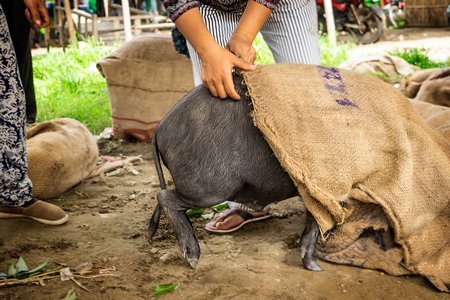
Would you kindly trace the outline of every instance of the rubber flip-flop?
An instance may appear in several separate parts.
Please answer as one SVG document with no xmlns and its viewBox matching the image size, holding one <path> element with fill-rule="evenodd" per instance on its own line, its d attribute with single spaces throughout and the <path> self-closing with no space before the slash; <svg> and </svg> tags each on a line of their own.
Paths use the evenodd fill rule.
<svg viewBox="0 0 450 300">
<path fill-rule="evenodd" d="M 264 215 L 260 216 L 254 216 L 251 214 L 245 211 L 241 210 L 229 210 L 225 212 L 224 212 L 222 217 L 224 221 L 229 215 L 234 214 L 240 215 L 244 220 L 245 221 L 233 227 L 226 229 L 221 229 L 217 228 L 209 223 L 206 224 L 205 227 L 206 230 L 213 233 L 230 233 L 236 231 L 245 225 L 249 223 L 259 221 L 270 218 L 273 216 L 270 212 Z"/>
</svg>

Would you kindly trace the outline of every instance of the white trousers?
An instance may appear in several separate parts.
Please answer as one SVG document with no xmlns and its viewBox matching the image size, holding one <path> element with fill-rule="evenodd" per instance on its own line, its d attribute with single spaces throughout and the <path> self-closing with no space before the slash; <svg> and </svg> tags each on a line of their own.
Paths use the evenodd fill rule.
<svg viewBox="0 0 450 300">
<path fill-rule="evenodd" d="M 318 41 L 318 31 L 316 1 L 310 0 L 280 0 L 277 7 L 271 14 L 263 26 L 260 31 L 265 41 L 269 47 L 274 57 L 276 63 L 281 63 L 285 62 L 292 63 L 320 64 L 320 53 Z M 242 17 L 242 13 L 232 13 L 219 11 L 209 6 L 201 5 L 200 11 L 206 25 L 212 35 L 221 46 L 225 47 Z M 201 84 L 201 63 L 197 54 L 189 42 L 187 42 L 188 47 L 193 66 L 195 86 Z"/>
</svg>

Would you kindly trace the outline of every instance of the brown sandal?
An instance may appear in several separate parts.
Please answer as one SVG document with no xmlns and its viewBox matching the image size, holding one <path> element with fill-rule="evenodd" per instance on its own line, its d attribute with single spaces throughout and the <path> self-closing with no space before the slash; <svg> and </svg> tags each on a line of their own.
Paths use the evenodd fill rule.
<svg viewBox="0 0 450 300">
<path fill-rule="evenodd" d="M 236 231 L 246 224 L 266 219 L 272 217 L 271 213 L 269 211 L 267 214 L 260 216 L 254 216 L 248 212 L 241 210 L 236 210 L 232 209 L 224 212 L 221 217 L 224 221 L 229 215 L 236 214 L 240 216 L 245 220 L 241 223 L 233 227 L 226 229 L 220 229 L 211 224 L 213 222 L 210 222 L 205 225 L 205 229 L 210 232 L 215 233 L 230 233 Z"/>
</svg>

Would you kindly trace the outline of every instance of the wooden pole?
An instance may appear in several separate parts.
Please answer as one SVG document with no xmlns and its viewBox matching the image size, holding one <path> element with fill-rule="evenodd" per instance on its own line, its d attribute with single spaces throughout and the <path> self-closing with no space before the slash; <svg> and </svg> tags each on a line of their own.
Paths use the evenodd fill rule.
<svg viewBox="0 0 450 300">
<path fill-rule="evenodd" d="M 45 45 L 47 49 L 47 52 L 51 51 L 50 50 L 50 31 L 49 27 L 46 27 L 44 30 L 44 35 Z"/>
<path fill-rule="evenodd" d="M 110 10 L 109 6 L 110 0 L 103 0 L 104 5 L 105 15 L 107 18 L 109 15 L 109 8 Z"/>
<path fill-rule="evenodd" d="M 336 34 L 334 17 L 333 12 L 332 4 L 332 0 L 324 0 L 324 4 L 326 23 L 328 35 L 328 39 L 331 45 L 331 46 L 336 47 Z"/>
<path fill-rule="evenodd" d="M 74 23 L 72 17 L 71 9 L 69 0 L 64 0 L 64 6 L 66 18 L 68 25 L 69 30 L 69 34 L 71 42 L 75 49 L 77 46 L 77 41 L 75 36 Z M 61 30 L 64 30 L 64 28 L 61 28 Z M 63 26 L 65 25 L 63 24 L 62 24 Z"/>
<path fill-rule="evenodd" d="M 383 38 L 386 39 L 387 37 L 387 31 L 388 27 L 387 26 L 387 21 L 386 16 L 387 15 L 383 14 L 382 23 L 383 21 Z M 384 0 L 380 0 L 380 7 L 384 12 Z"/>
<path fill-rule="evenodd" d="M 123 0 L 122 2 L 123 14 L 123 18 L 125 34 L 125 41 L 128 41 L 132 39 L 131 26 L 131 22 L 130 13 L 129 4 L 128 0 Z"/>
</svg>

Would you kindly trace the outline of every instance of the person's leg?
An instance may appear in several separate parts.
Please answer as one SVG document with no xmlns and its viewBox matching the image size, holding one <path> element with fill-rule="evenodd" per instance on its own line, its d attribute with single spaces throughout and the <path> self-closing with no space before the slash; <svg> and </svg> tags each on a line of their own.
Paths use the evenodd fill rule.
<svg viewBox="0 0 450 300">
<path fill-rule="evenodd" d="M 147 10 L 156 15 L 160 14 L 159 13 L 158 5 L 156 0 L 150 0 L 146 3 L 148 4 Z M 151 9 L 148 9 L 149 8 Z"/>
<path fill-rule="evenodd" d="M 32 58 L 30 46 L 30 43 L 27 43 L 27 47 L 28 49 L 22 58 L 22 62 L 19 62 L 19 67 L 20 73 L 24 88 L 26 97 L 26 123 L 29 125 L 35 123 L 37 114 L 37 108 L 35 92 L 33 76 Z"/>
<path fill-rule="evenodd" d="M 0 136 L 1 141 L 0 184 L 0 200 L 2 204 L 13 207 L 21 206 L 34 199 L 30 194 L 32 185 L 27 175 L 27 163 L 25 137 L 26 132 L 25 121 L 25 111 L 23 107 L 25 103 L 25 93 L 19 77 L 14 50 L 11 46 L 9 34 L 4 31 L 4 16 L 0 15 L 1 32 L 0 51 L 2 54 L 0 57 L 1 98 L 0 129 L 2 133 Z"/>
<path fill-rule="evenodd" d="M 0 218 L 21 217 L 32 218 L 40 222 L 53 225 L 58 225 L 66 222 L 68 218 L 67 214 L 57 206 L 42 201 L 38 201 L 31 195 L 32 183 L 27 175 L 28 167 L 26 148 L 26 134 L 25 93 L 20 78 L 15 53 L 9 33 L 5 16 L 0 4 L 0 134 L 0 205 Z"/>
<path fill-rule="evenodd" d="M 271 50 L 276 63 L 293 63 L 320 64 L 320 52 L 318 40 L 318 31 L 316 2 L 312 0 L 280 0 L 277 7 L 271 14 L 261 30 L 261 34 Z"/>
<path fill-rule="evenodd" d="M 24 12 L 26 8 L 24 1 L 20 1 L 0 0 L 5 13 L 13 45 L 15 50 L 23 86 L 25 90 L 26 104 L 26 120 L 27 124 L 33 124 L 36 120 L 37 110 L 33 77 L 32 59 L 30 43 L 30 24 Z"/>
</svg>

